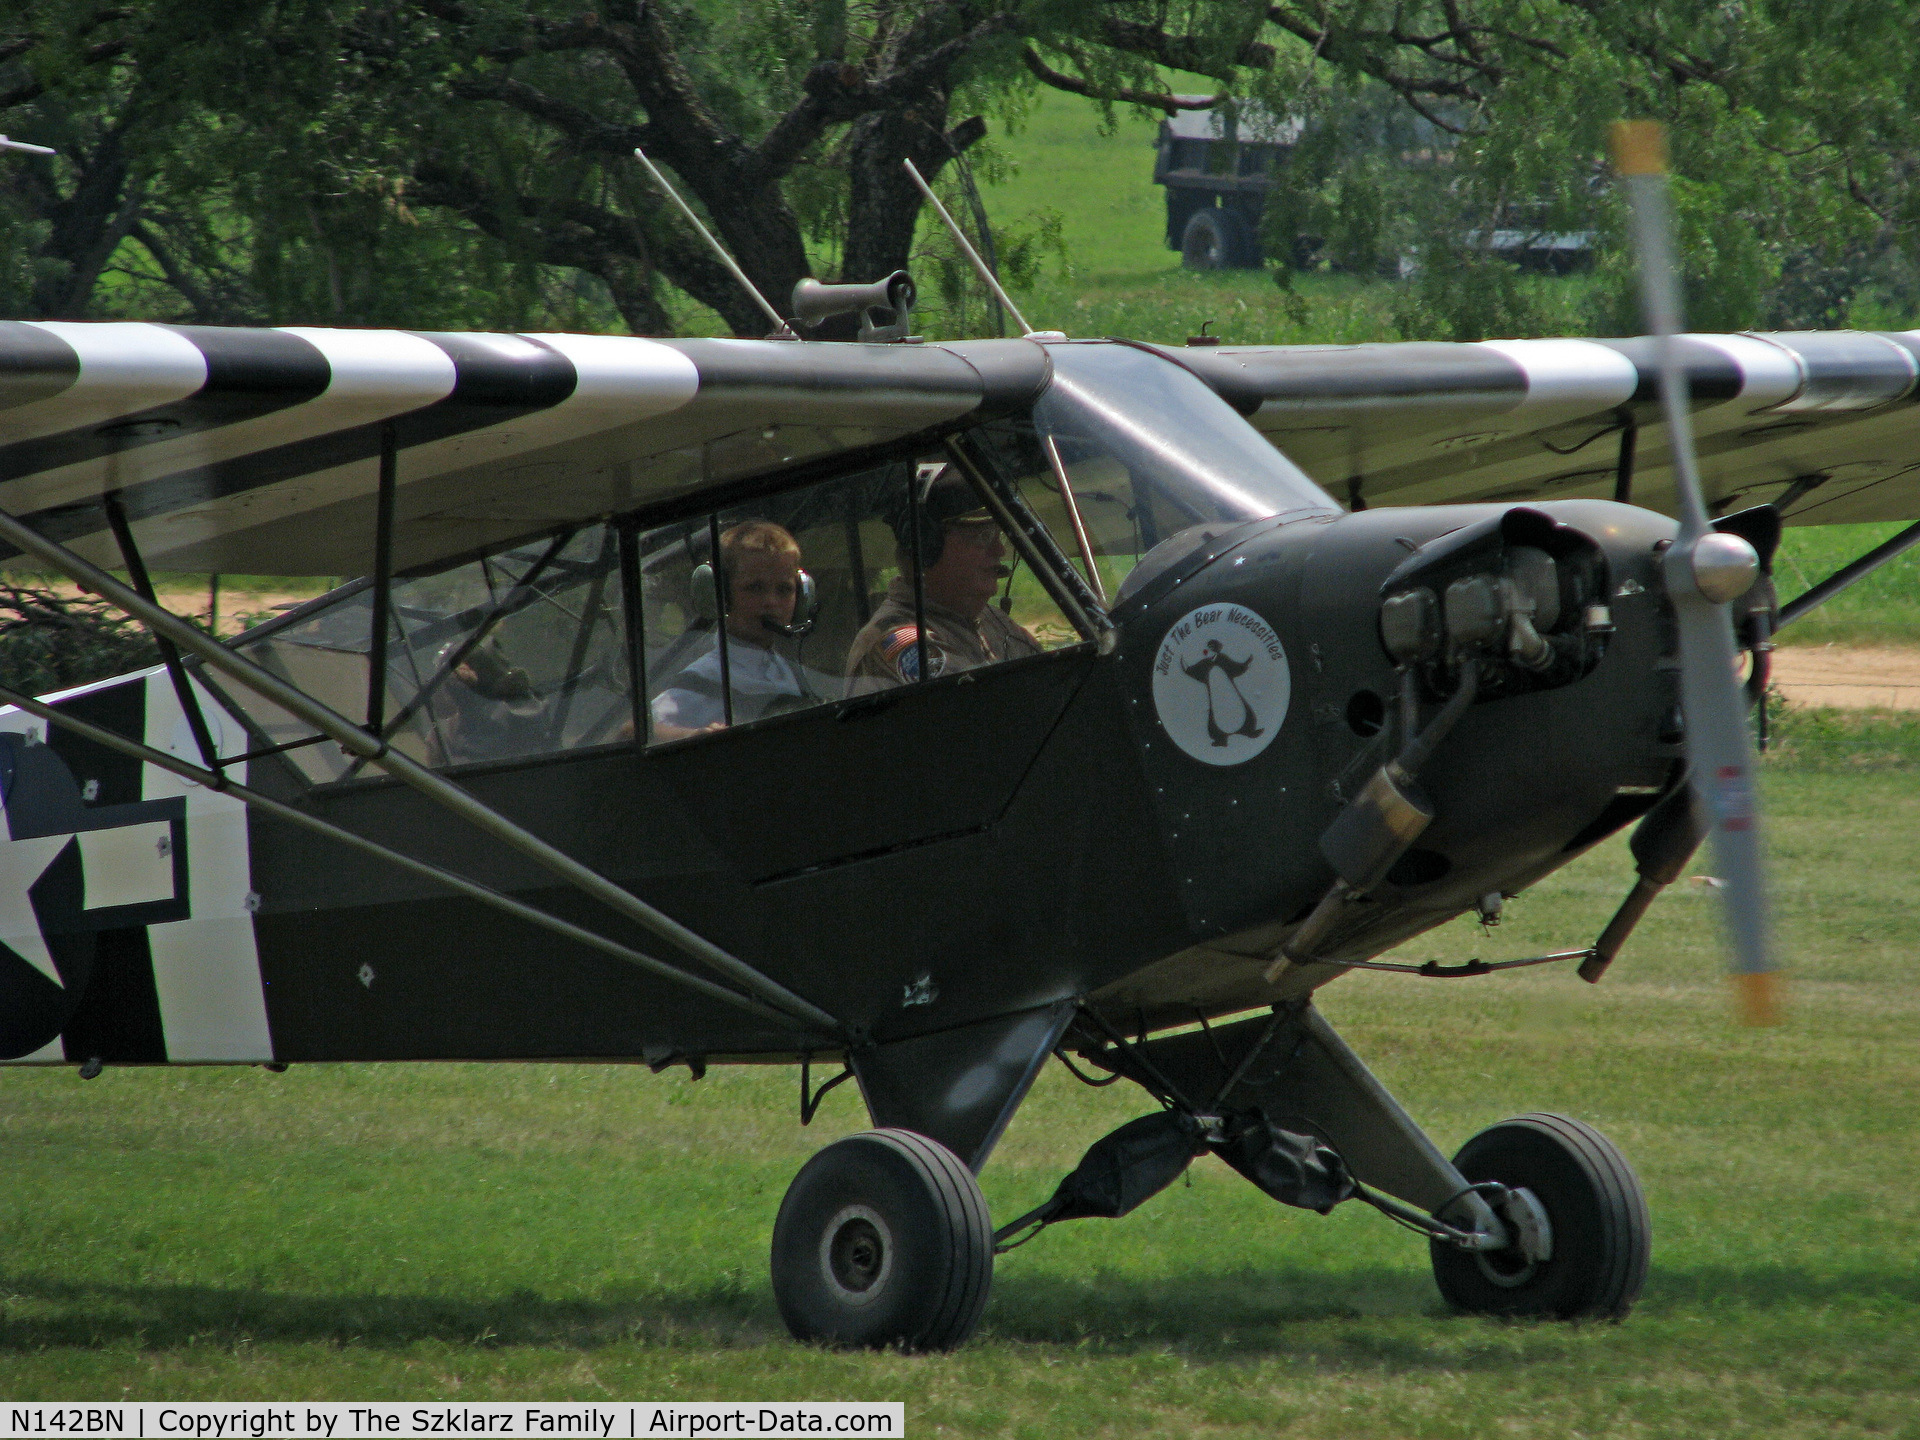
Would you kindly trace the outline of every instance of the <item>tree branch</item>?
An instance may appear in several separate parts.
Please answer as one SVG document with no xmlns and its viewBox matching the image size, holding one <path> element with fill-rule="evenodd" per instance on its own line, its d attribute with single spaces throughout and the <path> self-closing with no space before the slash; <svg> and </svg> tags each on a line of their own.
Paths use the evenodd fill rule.
<svg viewBox="0 0 1920 1440">
<path fill-rule="evenodd" d="M 199 323 L 217 323 L 216 307 L 211 299 L 177 260 L 153 226 L 142 218 L 134 221 L 128 232 L 155 260 L 168 287 L 176 291 L 191 306 L 194 320 Z"/>
<path fill-rule="evenodd" d="M 35 100 L 47 91 L 47 84 L 36 79 L 22 84 L 9 91 L 0 92 L 0 111 Z M 80 59 L 82 65 L 91 66 L 121 56 L 131 47 L 126 39 L 98 43 L 81 52 Z"/>
<path fill-rule="evenodd" d="M 1341 30 L 1318 23 L 1286 6 L 1274 5 L 1267 12 L 1268 21 L 1312 46 L 1316 56 L 1332 64 L 1351 66 L 1391 88 L 1411 105 L 1416 97 L 1428 99 L 1457 99 L 1476 105 L 1484 100 L 1488 91 L 1504 79 L 1504 70 L 1490 60 L 1477 59 L 1464 45 L 1471 37 L 1463 31 L 1448 30 L 1421 35 L 1407 31 L 1397 24 L 1389 30 Z M 1471 71 L 1484 83 L 1484 88 L 1462 81 L 1423 76 L 1395 68 L 1380 49 L 1411 51 L 1436 64 L 1448 64 Z M 1442 124 L 1426 107 L 1413 107 L 1432 122 Z M 1465 133 L 1459 125 L 1443 124 L 1452 133 Z M 1443 48 L 1449 45 L 1457 47 L 1452 53 Z"/>
<path fill-rule="evenodd" d="M 1226 92 L 1203 99 L 1188 99 L 1168 93 L 1153 93 L 1125 87 L 1101 88 L 1083 79 L 1052 70 L 1030 46 L 1022 49 L 1022 59 L 1028 70 L 1044 83 L 1059 90 L 1097 100 L 1140 105 L 1159 109 L 1170 116 L 1184 111 L 1209 109 L 1226 99 Z"/>
<path fill-rule="evenodd" d="M 645 148 L 652 140 L 652 127 L 606 122 L 588 111 L 558 99 L 510 75 L 493 75 L 484 78 L 456 82 L 450 89 L 460 99 L 498 102 L 551 125 L 565 134 L 579 150 L 625 156 L 637 147 Z"/>
<path fill-rule="evenodd" d="M 848 123 L 868 114 L 918 100 L 931 88 L 945 89 L 948 71 L 982 43 L 1014 28 L 1014 16 L 1003 12 L 988 17 L 963 33 L 920 54 L 909 63 L 863 84 L 859 68 L 832 61 L 813 66 L 803 81 L 806 97 L 776 122 L 755 149 L 765 184 L 780 178 L 832 123 Z"/>
<path fill-rule="evenodd" d="M 530 239 L 538 261 L 585 270 L 605 282 L 630 329 L 639 334 L 673 334 L 672 321 L 655 294 L 649 272 L 656 270 L 683 291 L 720 313 L 738 333 L 761 333 L 765 327 L 759 311 L 741 293 L 732 277 L 707 250 L 675 232 L 646 236 L 636 221 L 580 199 L 556 199 L 492 188 L 473 171 L 430 157 L 417 166 L 408 195 L 420 204 L 453 210 L 487 235 L 511 247 L 525 247 Z"/>
<path fill-rule="evenodd" d="M 1230 56 L 1222 56 L 1218 50 L 1200 38 L 1189 35 L 1175 36 L 1158 27 L 1141 22 L 1104 17 L 1099 21 L 1099 37 L 1103 43 L 1115 49 L 1142 56 L 1168 68 L 1196 73 L 1209 73 L 1222 59 L 1234 66 L 1262 70 L 1272 69 L 1277 53 L 1273 45 L 1251 40 Z"/>
</svg>

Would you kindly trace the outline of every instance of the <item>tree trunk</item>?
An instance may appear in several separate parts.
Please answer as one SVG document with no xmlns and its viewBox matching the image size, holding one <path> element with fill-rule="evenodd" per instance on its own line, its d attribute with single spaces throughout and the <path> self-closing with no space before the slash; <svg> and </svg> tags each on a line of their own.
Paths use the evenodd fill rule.
<svg viewBox="0 0 1920 1440">
<path fill-rule="evenodd" d="M 69 154 L 79 177 L 68 195 L 60 198 L 50 184 L 41 193 L 42 217 L 51 223 L 47 241 L 38 250 L 40 258 L 58 262 L 35 288 L 32 304 L 35 318 L 85 318 L 100 274 L 139 217 L 139 186 L 129 180 L 129 167 L 121 141 L 121 126 L 106 130 L 91 151 Z"/>
<path fill-rule="evenodd" d="M 705 202 L 716 235 L 773 308 L 783 316 L 791 314 L 791 294 L 797 282 L 810 274 L 799 221 L 775 186 L 745 193 L 709 182 L 696 187 L 699 198 Z M 759 337 L 775 328 L 760 307 L 729 277 L 726 283 L 733 300 L 731 304 L 714 304 L 738 335 Z M 673 223 L 686 223 L 676 215 Z"/>
<path fill-rule="evenodd" d="M 853 124 L 849 147 L 850 183 L 848 223 L 841 279 L 849 283 L 868 283 L 909 265 L 922 198 L 900 161 L 910 159 L 930 184 L 952 155 L 945 126 L 949 97 L 944 88 L 929 92 L 912 107 L 869 114 Z"/>
</svg>

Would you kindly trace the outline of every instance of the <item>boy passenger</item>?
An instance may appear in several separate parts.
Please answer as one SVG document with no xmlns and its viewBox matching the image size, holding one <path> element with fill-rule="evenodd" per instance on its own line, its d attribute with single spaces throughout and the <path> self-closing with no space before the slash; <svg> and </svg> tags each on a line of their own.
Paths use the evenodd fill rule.
<svg viewBox="0 0 1920 1440">
<path fill-rule="evenodd" d="M 726 668 L 734 723 L 748 723 L 811 700 L 794 667 L 771 646 L 778 627 L 792 625 L 800 588 L 801 549 L 789 531 L 771 522 L 753 521 L 730 528 L 720 536 L 720 561 L 727 641 Z M 674 673 L 650 706 L 655 741 L 668 741 L 726 728 L 726 705 L 722 691 L 722 668 L 718 644 L 710 641 L 701 654 Z"/>
</svg>

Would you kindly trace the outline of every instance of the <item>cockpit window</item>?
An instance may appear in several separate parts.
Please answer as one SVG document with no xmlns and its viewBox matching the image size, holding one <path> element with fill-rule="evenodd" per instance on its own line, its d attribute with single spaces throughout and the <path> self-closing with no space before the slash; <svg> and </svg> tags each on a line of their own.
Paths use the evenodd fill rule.
<svg viewBox="0 0 1920 1440">
<path fill-rule="evenodd" d="M 917 455 L 640 532 L 636 536 L 644 656 L 646 737 L 651 744 L 667 743 L 1024 657 L 1080 640 L 1038 579 L 1020 559 L 970 482 L 941 447 Z"/>
<path fill-rule="evenodd" d="M 429 575 L 399 579 L 393 584 L 383 732 L 394 748 L 426 764 L 442 766 L 521 758 L 613 742 L 631 734 L 631 700 L 617 536 L 610 526 L 592 525 Z M 347 716 L 363 715 L 367 702 L 372 590 L 363 584 L 238 644 L 249 657 Z M 355 777 L 361 765 L 332 744 L 299 745 L 311 728 L 267 702 L 241 690 L 235 697 L 271 744 L 294 745 L 287 757 L 315 783 Z"/>
<path fill-rule="evenodd" d="M 1154 547 L 1197 526 L 1229 527 L 1273 515 L 1305 509 L 1337 514 L 1340 508 L 1305 473 L 1279 453 L 1206 385 L 1176 364 L 1145 350 L 1118 344 L 1071 344 L 1050 346 L 1055 377 L 1028 417 L 995 423 L 979 433 L 997 464 L 1104 599 L 1114 599 L 1135 566 Z"/>
</svg>

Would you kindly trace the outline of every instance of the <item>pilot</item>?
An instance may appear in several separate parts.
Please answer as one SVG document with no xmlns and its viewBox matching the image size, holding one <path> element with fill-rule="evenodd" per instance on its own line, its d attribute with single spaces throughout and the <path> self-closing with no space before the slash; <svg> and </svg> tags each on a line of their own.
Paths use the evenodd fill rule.
<svg viewBox="0 0 1920 1440">
<path fill-rule="evenodd" d="M 795 668 L 771 646 L 776 626 L 792 625 L 800 588 L 801 547 L 786 529 L 770 522 L 752 521 L 732 527 L 720 536 L 720 562 L 723 575 L 728 642 L 726 675 L 731 687 L 733 720 L 745 723 L 809 702 L 809 696 Z M 676 672 L 650 705 L 655 741 L 673 740 L 726 727 L 726 707 L 722 697 L 722 672 L 718 647 L 709 641 L 703 652 Z"/>
<path fill-rule="evenodd" d="M 919 512 L 926 562 L 920 578 L 926 611 L 926 662 L 929 679 L 1040 652 L 1041 647 L 1032 635 L 990 602 L 1009 572 L 1003 564 L 1006 552 L 1000 529 L 963 476 L 945 464 L 920 466 L 913 483 L 922 487 Z M 919 629 L 915 622 L 913 516 L 905 507 L 893 518 L 900 574 L 889 583 L 886 596 L 851 645 L 846 668 L 855 693 L 875 691 L 920 680 Z"/>
<path fill-rule="evenodd" d="M 547 725 L 546 702 L 534 688 L 526 669 L 511 663 L 503 652 L 497 636 L 491 635 L 469 650 L 452 672 L 453 683 L 440 692 L 451 713 L 441 730 L 450 763 L 512 757 L 541 748 Z M 444 655 L 457 650 L 457 643 L 446 646 Z"/>
</svg>

